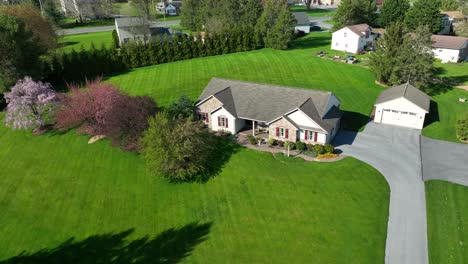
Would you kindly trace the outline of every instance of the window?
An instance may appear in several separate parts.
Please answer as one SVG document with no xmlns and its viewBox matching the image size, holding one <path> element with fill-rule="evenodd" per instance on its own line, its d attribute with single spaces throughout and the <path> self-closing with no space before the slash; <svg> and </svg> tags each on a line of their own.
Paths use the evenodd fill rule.
<svg viewBox="0 0 468 264">
<path fill-rule="evenodd" d="M 348 46 L 348 44 L 345 44 L 345 48 L 349 47 Z"/>
<path fill-rule="evenodd" d="M 219 116 L 218 119 L 218 126 L 223 128 L 227 128 L 229 127 L 228 123 L 228 119 L 227 118 L 223 116 Z"/>
<path fill-rule="evenodd" d="M 335 43 L 335 46 L 338 47 L 339 45 L 339 43 Z"/>
<path fill-rule="evenodd" d="M 344 32 L 344 37 L 347 37 L 347 32 Z"/>
<path fill-rule="evenodd" d="M 208 113 L 200 112 L 198 114 L 199 120 L 203 121 L 204 123 L 208 123 L 209 119 L 209 117 Z"/>
<path fill-rule="evenodd" d="M 409 113 L 410 115 L 414 116 L 418 115 L 416 113 L 410 112 Z"/>
<path fill-rule="evenodd" d="M 288 138 L 289 136 L 289 130 L 283 127 L 277 127 L 276 130 L 276 137 L 284 138 Z"/>
<path fill-rule="evenodd" d="M 317 142 L 318 132 L 311 131 L 307 130 L 305 130 L 304 137 L 305 140 L 309 140 L 312 141 Z"/>
</svg>

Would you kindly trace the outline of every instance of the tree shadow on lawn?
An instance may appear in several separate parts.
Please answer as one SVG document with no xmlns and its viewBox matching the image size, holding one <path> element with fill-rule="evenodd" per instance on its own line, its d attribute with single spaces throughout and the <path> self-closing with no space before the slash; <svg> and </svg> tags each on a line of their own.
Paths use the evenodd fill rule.
<svg viewBox="0 0 468 264">
<path fill-rule="evenodd" d="M 118 233 L 112 233 L 100 235 L 95 235 L 81 241 L 77 241 L 73 238 L 69 239 L 53 249 L 43 249 L 31 254 L 23 252 L 19 255 L 0 262 L 0 264 L 60 264 L 65 263 L 69 264 L 78 263 L 138 263 L 142 264 L 147 263 L 177 263 L 190 256 L 196 246 L 206 240 L 211 228 L 212 222 L 203 224 L 191 223 L 177 229 L 169 229 L 152 238 L 146 236 L 130 241 L 126 238 L 135 231 L 131 229 Z"/>
<path fill-rule="evenodd" d="M 207 170 L 203 173 L 196 176 L 190 180 L 179 181 L 177 180 L 172 180 L 169 182 L 176 183 L 185 183 L 189 182 L 204 183 L 208 182 L 210 179 L 215 177 L 221 172 L 224 167 L 228 162 L 233 154 L 237 153 L 243 147 L 238 144 L 234 136 L 230 135 L 226 135 L 218 136 L 212 135 L 214 138 L 208 141 L 214 142 L 214 146 L 209 158 Z"/>
<path fill-rule="evenodd" d="M 430 84 L 426 92 L 431 96 L 433 96 L 445 93 L 451 90 L 456 86 L 461 85 L 467 82 L 468 82 L 468 73 L 467 75 L 455 76 L 441 77 Z M 439 75 L 447 72 L 447 70 L 443 68 L 439 67 L 437 68 L 436 69 L 436 75 Z"/>
<path fill-rule="evenodd" d="M 314 36 L 314 33 L 308 33 L 310 34 L 300 38 L 299 38 L 293 41 L 289 50 L 304 49 L 317 48 L 321 47 L 328 46 L 330 45 L 331 41 L 330 37 L 326 36 Z"/>
</svg>

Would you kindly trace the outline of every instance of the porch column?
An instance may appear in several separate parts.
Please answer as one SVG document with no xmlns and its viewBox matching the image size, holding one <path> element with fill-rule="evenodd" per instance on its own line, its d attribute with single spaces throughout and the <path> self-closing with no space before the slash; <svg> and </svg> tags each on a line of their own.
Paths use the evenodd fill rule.
<svg viewBox="0 0 468 264">
<path fill-rule="evenodd" d="M 255 136 L 255 122 L 256 121 L 252 120 L 252 125 L 253 123 L 252 130 L 252 135 Z"/>
</svg>

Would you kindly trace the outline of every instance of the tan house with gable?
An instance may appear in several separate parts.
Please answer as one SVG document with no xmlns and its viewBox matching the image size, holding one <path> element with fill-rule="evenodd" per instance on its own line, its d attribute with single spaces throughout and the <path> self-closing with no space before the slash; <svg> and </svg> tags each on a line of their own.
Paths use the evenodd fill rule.
<svg viewBox="0 0 468 264">
<path fill-rule="evenodd" d="M 269 138 L 273 138 L 284 141 L 302 141 L 307 143 L 324 144 L 331 142 L 339 128 L 342 113 L 339 108 L 340 102 L 331 92 L 271 85 L 240 81 L 213 78 L 200 96 L 196 104 L 197 117 L 208 125 L 212 131 L 227 131 L 234 134 L 244 131 L 248 131 L 253 135 L 257 136 L 261 134 Z"/>
</svg>

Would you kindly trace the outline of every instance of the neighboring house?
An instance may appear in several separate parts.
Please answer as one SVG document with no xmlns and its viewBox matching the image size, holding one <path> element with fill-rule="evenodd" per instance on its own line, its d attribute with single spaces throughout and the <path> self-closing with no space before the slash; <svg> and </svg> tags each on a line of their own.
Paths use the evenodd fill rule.
<svg viewBox="0 0 468 264">
<path fill-rule="evenodd" d="M 302 141 L 308 143 L 317 143 L 322 144 L 329 143 L 334 137 L 339 129 L 342 113 L 339 107 L 341 102 L 330 92 L 304 89 L 231 80 L 213 78 L 200 96 L 196 104 L 196 110 L 199 118 L 205 122 L 212 131 L 227 131 L 235 135 L 242 130 L 252 130 L 253 135 L 260 130 L 270 138 L 285 141 Z"/>
<path fill-rule="evenodd" d="M 456 63 L 468 60 L 468 38 L 464 37 L 447 36 L 439 35 L 432 35 L 432 45 L 433 49 L 432 50 L 435 58 L 440 59 L 443 63 L 452 62 Z"/>
<path fill-rule="evenodd" d="M 367 48 L 373 46 L 373 43 L 379 34 L 372 32 L 372 28 L 366 24 L 359 24 L 355 25 L 347 26 L 339 30 L 332 33 L 332 38 L 331 49 L 336 50 L 358 54 Z"/>
<path fill-rule="evenodd" d="M 419 129 L 423 129 L 425 117 L 429 112 L 431 98 L 423 92 L 408 83 L 396 86 L 395 86 L 381 92 L 375 104 L 375 111 L 374 122 L 379 123 L 388 124 Z"/>
<path fill-rule="evenodd" d="M 170 16 L 174 16 L 178 15 L 177 9 L 174 5 L 170 4 L 167 7 L 166 5 L 165 11 L 166 15 Z"/>
<path fill-rule="evenodd" d="M 162 40 L 164 36 L 171 35 L 171 31 L 168 28 L 152 26 L 150 22 L 145 19 L 141 17 L 124 17 L 122 18 L 115 18 L 115 24 L 116 30 L 119 40 L 119 44 L 122 45 L 128 43 L 132 41 L 138 41 L 146 43 L 150 41 Z"/>
<path fill-rule="evenodd" d="M 295 31 L 302 31 L 305 33 L 310 33 L 310 21 L 308 17 L 306 12 L 294 12 L 293 14 L 295 18 L 296 22 Z"/>
<path fill-rule="evenodd" d="M 341 2 L 341 0 L 312 0 L 311 6 L 312 5 L 321 5 L 337 7 Z"/>
<path fill-rule="evenodd" d="M 442 26 L 441 31 L 437 34 L 442 35 L 450 35 L 453 31 L 453 24 L 464 19 L 465 17 L 462 12 L 458 11 L 448 11 L 444 12 L 441 12 L 442 16 Z"/>
</svg>

